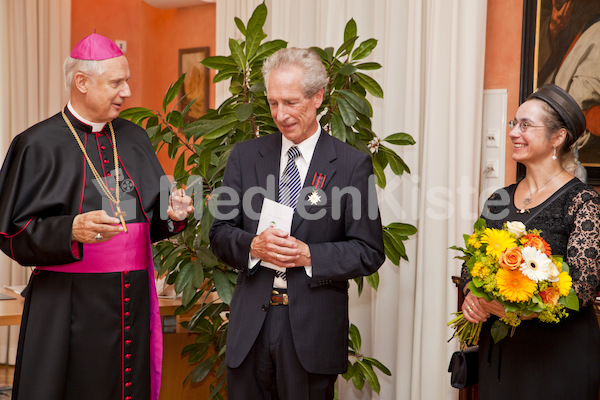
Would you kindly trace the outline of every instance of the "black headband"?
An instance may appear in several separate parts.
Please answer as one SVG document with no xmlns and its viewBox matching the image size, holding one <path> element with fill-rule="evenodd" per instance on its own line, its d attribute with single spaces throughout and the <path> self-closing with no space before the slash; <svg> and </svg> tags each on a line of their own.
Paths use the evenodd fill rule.
<svg viewBox="0 0 600 400">
<path fill-rule="evenodd" d="M 576 139 L 585 131 L 586 125 L 585 117 L 581 109 L 575 100 L 564 90 L 558 86 L 553 84 L 546 84 L 528 97 L 528 99 L 538 99 L 543 101 L 550 105 L 559 115 L 565 123 L 566 126 Z"/>
</svg>

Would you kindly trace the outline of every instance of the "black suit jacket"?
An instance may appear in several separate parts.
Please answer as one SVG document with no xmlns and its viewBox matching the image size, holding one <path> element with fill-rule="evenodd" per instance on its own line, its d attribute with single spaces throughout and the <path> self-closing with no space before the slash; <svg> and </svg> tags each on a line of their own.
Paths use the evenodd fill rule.
<svg viewBox="0 0 600 400">
<path fill-rule="evenodd" d="M 312 278 L 307 275 L 304 268 L 287 269 L 290 322 L 295 346 L 301 364 L 309 373 L 330 374 L 344 373 L 347 369 L 348 305 L 348 279 L 369 275 L 377 271 L 385 259 L 381 223 L 378 210 L 370 157 L 322 131 L 310 164 L 297 210 L 294 216 L 291 234 L 309 245 L 312 265 Z M 281 146 L 281 132 L 236 144 L 230 154 L 219 199 L 218 212 L 210 232 L 211 250 L 227 264 L 239 271 L 231 306 L 227 341 L 226 362 L 229 367 L 238 367 L 245 358 L 258 335 L 268 310 L 274 275 L 274 271 L 260 265 L 248 270 L 250 244 L 256 233 L 259 215 L 264 197 L 277 201 Z M 313 177 L 316 173 L 326 177 L 320 192 L 323 200 L 314 206 L 305 201 L 312 189 Z M 340 195 L 341 190 L 347 190 L 349 194 Z"/>
</svg>

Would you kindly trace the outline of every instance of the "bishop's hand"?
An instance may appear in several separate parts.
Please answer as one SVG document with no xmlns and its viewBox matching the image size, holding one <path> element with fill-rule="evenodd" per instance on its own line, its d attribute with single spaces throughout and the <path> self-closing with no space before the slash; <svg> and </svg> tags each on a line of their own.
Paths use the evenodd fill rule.
<svg viewBox="0 0 600 400">
<path fill-rule="evenodd" d="M 184 189 L 175 189 L 171 194 L 169 201 L 169 205 L 167 209 L 167 214 L 169 218 L 175 221 L 182 221 L 186 219 L 188 215 L 194 212 L 193 201 L 191 197 L 186 194 Z"/>
<path fill-rule="evenodd" d="M 72 228 L 72 240 L 84 243 L 96 243 L 106 241 L 110 239 L 122 231 L 123 229 L 118 218 L 108 216 L 105 210 L 97 210 L 79 214 L 74 218 Z"/>
</svg>

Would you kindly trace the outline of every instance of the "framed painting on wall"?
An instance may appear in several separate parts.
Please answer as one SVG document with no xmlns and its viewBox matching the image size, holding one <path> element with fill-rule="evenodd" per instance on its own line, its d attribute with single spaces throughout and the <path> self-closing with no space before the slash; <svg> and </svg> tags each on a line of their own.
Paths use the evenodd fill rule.
<svg viewBox="0 0 600 400">
<path fill-rule="evenodd" d="M 553 83 L 565 89 L 578 103 L 582 108 L 586 117 L 587 129 L 577 142 L 578 158 L 587 171 L 588 183 L 600 187 L 600 52 L 598 48 L 600 41 L 600 0 L 524 0 L 521 66 L 520 103 L 524 101 L 533 91 L 547 83 Z M 524 166 L 518 165 L 517 170 L 518 180 L 524 176 Z"/>
<path fill-rule="evenodd" d="M 191 107 L 185 118 L 186 122 L 191 122 L 197 119 L 206 113 L 208 107 L 209 97 L 209 69 L 200 63 L 203 59 L 209 56 L 209 47 L 196 47 L 198 48 L 179 49 L 179 77 L 185 72 L 186 75 L 179 94 L 180 98 L 180 110 L 183 110 L 193 99 L 197 99 Z"/>
</svg>

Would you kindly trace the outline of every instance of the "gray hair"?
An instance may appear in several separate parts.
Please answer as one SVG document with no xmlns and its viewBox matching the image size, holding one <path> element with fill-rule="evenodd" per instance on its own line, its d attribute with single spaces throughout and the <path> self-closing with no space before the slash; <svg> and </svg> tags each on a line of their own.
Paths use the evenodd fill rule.
<svg viewBox="0 0 600 400">
<path fill-rule="evenodd" d="M 262 72 L 265 84 L 268 93 L 268 79 L 271 72 L 279 68 L 293 66 L 301 67 L 304 71 L 304 78 L 302 84 L 302 89 L 306 97 L 310 98 L 316 94 L 319 90 L 324 89 L 327 85 L 329 80 L 325 68 L 321 59 L 315 51 L 310 49 L 304 49 L 292 47 L 281 49 L 270 56 L 264 63 L 262 67 Z"/>
<path fill-rule="evenodd" d="M 76 59 L 71 57 L 67 57 L 63 65 L 66 89 L 69 90 L 74 76 L 77 72 L 81 72 L 92 77 L 95 77 L 101 75 L 105 69 L 103 65 L 100 61 L 94 60 L 86 60 Z"/>
</svg>

